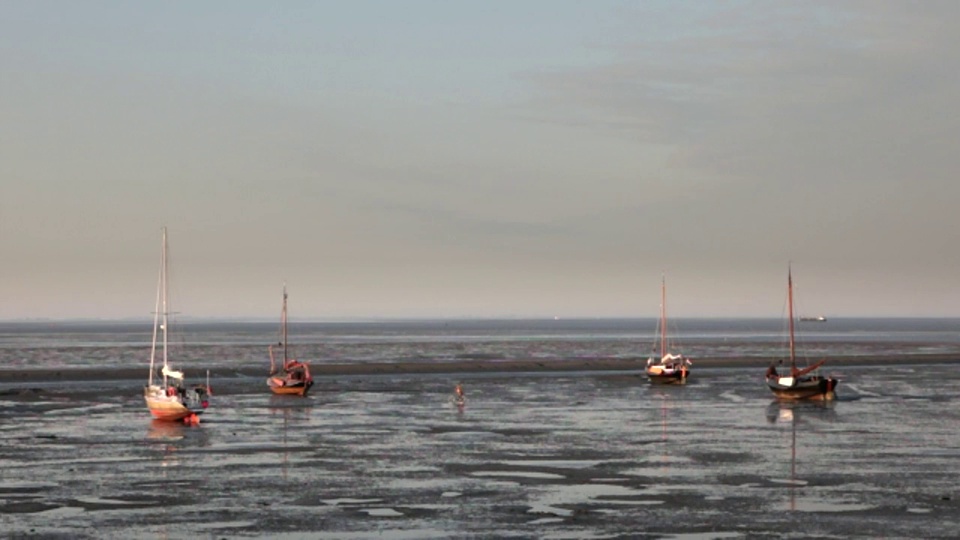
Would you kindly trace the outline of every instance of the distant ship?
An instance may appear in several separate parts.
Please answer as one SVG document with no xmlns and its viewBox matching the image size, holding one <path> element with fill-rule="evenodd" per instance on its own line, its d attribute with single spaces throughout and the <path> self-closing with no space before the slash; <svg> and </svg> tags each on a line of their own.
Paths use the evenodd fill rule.
<svg viewBox="0 0 960 540">
<path fill-rule="evenodd" d="M 801 316 L 800 321 L 805 322 L 826 322 L 827 318 L 826 317 L 821 315 L 822 316 L 814 316 L 802 317 Z"/>
</svg>

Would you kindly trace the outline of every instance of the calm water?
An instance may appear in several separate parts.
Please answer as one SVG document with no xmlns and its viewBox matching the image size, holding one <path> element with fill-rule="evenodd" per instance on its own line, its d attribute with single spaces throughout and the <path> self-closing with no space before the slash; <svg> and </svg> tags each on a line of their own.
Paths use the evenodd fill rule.
<svg viewBox="0 0 960 540">
<path fill-rule="evenodd" d="M 444 321 L 345 323 L 291 323 L 289 330 L 291 347 L 296 356 L 317 363 L 346 363 L 420 361 L 448 361 L 468 359 L 644 358 L 652 351 L 657 321 L 652 319 L 560 320 Z M 148 361 L 152 321 L 132 323 L 0 323 L 0 369 L 21 366 L 48 367 L 125 367 Z M 801 352 L 813 357 L 897 356 L 904 354 L 960 354 L 960 319 L 832 319 L 824 323 L 802 323 L 798 326 Z M 171 339 L 178 362 L 194 367 L 223 368 L 266 364 L 266 346 L 278 340 L 278 323 L 219 323 L 195 322 L 172 326 Z M 768 319 L 681 319 L 671 324 L 670 335 L 687 355 L 696 358 L 764 358 L 780 355 L 784 349 L 784 321 Z"/>
</svg>

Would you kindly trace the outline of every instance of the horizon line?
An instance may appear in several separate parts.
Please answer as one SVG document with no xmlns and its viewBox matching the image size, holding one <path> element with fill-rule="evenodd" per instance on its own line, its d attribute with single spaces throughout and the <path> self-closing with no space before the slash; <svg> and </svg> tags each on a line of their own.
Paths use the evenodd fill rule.
<svg viewBox="0 0 960 540">
<path fill-rule="evenodd" d="M 635 316 L 589 315 L 564 317 L 558 316 L 512 316 L 508 315 L 490 316 L 465 316 L 395 316 L 373 317 L 290 317 L 288 322 L 315 323 L 365 323 L 410 322 L 483 321 L 577 321 L 636 320 L 659 319 L 655 316 Z M 40 317 L 0 318 L 0 324 L 20 323 L 153 323 L 153 317 L 146 316 L 142 317 Z M 236 317 L 214 316 L 179 316 L 175 318 L 180 322 L 259 323 L 277 323 L 276 318 L 261 316 L 240 316 Z M 809 321 L 827 323 L 831 320 L 874 319 L 926 319 L 945 320 L 960 319 L 960 315 L 846 315 L 828 317 L 823 321 Z M 714 316 L 695 315 L 693 316 L 673 316 L 673 320 L 767 320 L 784 318 L 770 315 Z M 797 321 L 807 316 L 796 317 Z"/>
</svg>

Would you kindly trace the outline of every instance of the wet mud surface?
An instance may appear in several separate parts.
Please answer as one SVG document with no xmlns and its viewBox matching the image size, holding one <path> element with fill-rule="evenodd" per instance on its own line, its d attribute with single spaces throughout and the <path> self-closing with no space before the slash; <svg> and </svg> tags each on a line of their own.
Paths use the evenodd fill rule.
<svg viewBox="0 0 960 540">
<path fill-rule="evenodd" d="M 91 389 L 89 381 L 38 389 L 7 387 L 0 394 L 0 528 L 6 536 L 29 538 L 556 538 L 954 538 L 960 527 L 960 448 L 957 365 L 846 367 L 836 402 L 827 405 L 775 403 L 764 386 L 761 369 L 700 369 L 686 387 L 654 387 L 636 373 L 590 372 L 456 375 L 465 385 L 469 402 L 461 411 L 450 401 L 454 380 L 445 375 L 347 376 L 319 379 L 310 398 L 270 396 L 261 380 L 237 380 L 216 394 L 199 427 L 151 422 L 137 387 L 116 381 Z"/>
</svg>

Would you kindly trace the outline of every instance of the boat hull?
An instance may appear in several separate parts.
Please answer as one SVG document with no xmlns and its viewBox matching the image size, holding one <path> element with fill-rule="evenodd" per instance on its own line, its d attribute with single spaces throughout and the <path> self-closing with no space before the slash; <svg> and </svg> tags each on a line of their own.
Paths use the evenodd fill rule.
<svg viewBox="0 0 960 540">
<path fill-rule="evenodd" d="M 783 400 L 796 400 L 829 401 L 835 399 L 835 390 L 838 382 L 831 377 L 823 377 L 804 378 L 792 381 L 788 384 L 782 383 L 783 378 L 775 377 L 767 377 L 768 386 L 776 398 Z"/>
<path fill-rule="evenodd" d="M 291 382 L 279 377 L 271 377 L 267 380 L 267 384 L 272 392 L 277 395 L 290 395 L 305 396 L 314 383 L 311 381 L 301 381 Z"/>
<path fill-rule="evenodd" d="M 679 372 L 667 373 L 662 372 L 656 373 L 651 373 L 648 369 L 647 375 L 651 383 L 658 384 L 686 384 L 689 373 L 688 371 L 685 376 Z"/>
<path fill-rule="evenodd" d="M 198 403 L 198 406 L 189 406 L 182 401 L 179 395 L 170 395 L 157 386 L 145 388 L 145 402 L 151 414 L 155 419 L 163 421 L 180 421 L 192 417 L 197 417 L 204 412 L 203 406 Z"/>
<path fill-rule="evenodd" d="M 685 384 L 690 374 L 690 369 L 685 365 L 678 366 L 675 364 L 654 364 L 648 366 L 645 371 L 652 384 Z"/>
<path fill-rule="evenodd" d="M 163 421 L 180 421 L 194 415 L 198 416 L 204 412 L 202 408 L 191 408 L 177 402 L 162 400 L 148 398 L 144 398 L 148 408 L 155 419 Z"/>
<path fill-rule="evenodd" d="M 158 406 L 148 401 L 147 404 L 152 416 L 157 420 L 171 422 L 181 421 L 191 416 L 199 416 L 204 411 L 190 409 L 181 405 L 177 407 Z"/>
</svg>

